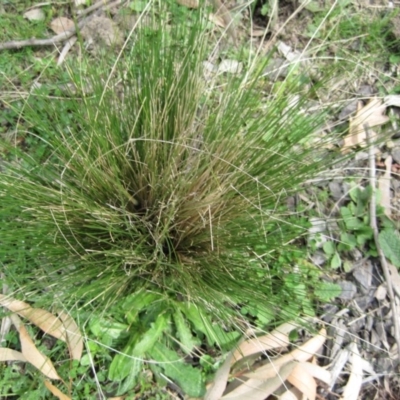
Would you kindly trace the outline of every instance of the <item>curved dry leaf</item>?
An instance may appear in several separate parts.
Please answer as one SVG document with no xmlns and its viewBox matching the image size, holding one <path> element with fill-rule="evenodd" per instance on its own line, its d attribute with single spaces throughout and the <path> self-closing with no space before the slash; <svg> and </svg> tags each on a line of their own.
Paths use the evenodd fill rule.
<svg viewBox="0 0 400 400">
<path fill-rule="evenodd" d="M 215 375 L 213 382 L 208 389 L 206 394 L 203 400 L 219 400 L 221 397 L 227 385 L 233 354 L 231 351 L 226 358 L 226 359 Z"/>
<path fill-rule="evenodd" d="M 287 379 L 290 383 L 303 393 L 305 397 L 309 400 L 315 400 L 316 396 L 317 385 L 314 379 L 311 375 L 307 370 L 303 368 L 301 363 L 298 363 L 291 373 Z"/>
<path fill-rule="evenodd" d="M 83 338 L 80 331 L 78 326 L 70 315 L 63 311 L 58 313 L 60 318 L 63 323 L 64 327 L 65 327 L 66 339 L 67 344 L 71 358 L 78 361 L 81 359 L 83 351 Z"/>
<path fill-rule="evenodd" d="M 13 312 L 25 318 L 42 330 L 44 332 L 51 335 L 56 338 L 64 341 L 66 340 L 65 329 L 60 319 L 55 316 L 46 310 L 33 308 L 28 304 L 24 302 L 11 298 L 0 293 L 0 304 L 8 309 Z"/>
<path fill-rule="evenodd" d="M 359 353 L 357 345 L 353 341 L 348 347 L 351 353 L 351 357 L 350 357 L 352 365 L 349 379 L 344 389 L 343 393 L 342 400 L 351 400 L 358 399 L 362 383 L 363 374 L 362 367 L 362 360 Z"/>
<path fill-rule="evenodd" d="M 370 127 L 383 125 L 389 121 L 389 117 L 384 114 L 387 106 L 379 98 L 373 98 L 364 107 L 360 101 L 357 107 L 357 111 L 355 116 L 350 118 L 349 130 L 349 134 L 344 138 L 343 151 L 344 152 L 348 151 L 351 147 L 358 146 L 367 146 L 367 135 L 364 127 L 366 123 Z M 371 141 L 376 137 L 376 133 L 371 130 Z"/>
<path fill-rule="evenodd" d="M 189 8 L 198 8 L 199 6 L 199 1 L 197 0 L 177 0 L 177 3 L 181 5 L 185 6 Z"/>
<path fill-rule="evenodd" d="M 45 14 L 43 10 L 39 8 L 35 8 L 28 11 L 23 14 L 24 18 L 28 19 L 30 21 L 41 21 L 45 19 Z"/>
<path fill-rule="evenodd" d="M 293 330 L 299 326 L 292 322 L 287 323 L 283 324 L 268 334 L 266 335 L 250 339 L 243 342 L 234 353 L 232 359 L 232 363 L 236 362 L 242 358 L 259 353 L 261 353 L 275 348 L 284 347 L 290 343 L 288 335 Z"/>
<path fill-rule="evenodd" d="M 60 400 L 71 400 L 71 398 L 62 392 L 50 382 L 46 380 L 44 383 L 48 390 L 55 396 Z"/>
<path fill-rule="evenodd" d="M 301 400 L 302 398 L 302 393 L 300 392 L 301 393 L 296 392 L 297 394 L 297 396 L 294 392 L 295 388 L 290 389 L 292 390 L 288 390 L 283 393 L 279 398 L 279 400 Z"/>
<path fill-rule="evenodd" d="M 65 17 L 57 17 L 50 23 L 50 27 L 56 34 L 60 34 L 70 30 L 74 28 L 75 26 L 74 21 Z"/>
<path fill-rule="evenodd" d="M 326 331 L 324 328 L 320 330 L 319 334 L 314 337 L 301 346 L 291 352 L 280 357 L 262 366 L 253 372 L 247 373 L 243 376 L 253 379 L 265 379 L 265 375 L 269 376 L 275 372 L 279 367 L 292 361 L 304 362 L 310 359 L 322 346 L 325 342 L 326 338 Z"/>
<path fill-rule="evenodd" d="M 23 354 L 18 351 L 12 349 L 6 348 L 0 348 L 0 362 L 11 361 L 20 361 L 25 362 L 27 361 Z"/>
<path fill-rule="evenodd" d="M 58 375 L 52 363 L 49 358 L 42 354 L 36 347 L 34 343 L 30 337 L 26 329 L 21 322 L 18 327 L 20 341 L 21 343 L 22 353 L 26 360 L 28 362 L 38 369 L 46 376 L 51 379 L 61 379 Z"/>
<path fill-rule="evenodd" d="M 331 384 L 331 373 L 327 370 L 315 364 L 313 364 L 309 362 L 305 362 L 300 364 L 302 367 L 304 369 L 313 377 L 329 385 Z"/>
<path fill-rule="evenodd" d="M 261 381 L 252 379 L 245 382 L 241 385 L 226 395 L 221 398 L 221 400 L 263 400 L 267 398 L 277 390 L 285 381 L 292 372 L 298 363 L 290 362 L 276 370 L 276 377 L 269 379 L 265 379 Z"/>
</svg>

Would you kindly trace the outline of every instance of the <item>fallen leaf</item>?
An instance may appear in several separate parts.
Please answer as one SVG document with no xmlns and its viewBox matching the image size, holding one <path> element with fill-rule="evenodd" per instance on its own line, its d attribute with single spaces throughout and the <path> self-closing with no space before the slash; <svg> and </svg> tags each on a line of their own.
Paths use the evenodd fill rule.
<svg viewBox="0 0 400 400">
<path fill-rule="evenodd" d="M 74 28 L 75 26 L 74 21 L 71 20 L 65 17 L 57 17 L 50 23 L 50 27 L 56 34 L 60 34 L 70 30 Z"/>
<path fill-rule="evenodd" d="M 253 379 L 264 379 L 265 374 L 270 374 L 277 370 L 276 369 L 285 364 L 292 361 L 304 362 L 310 359 L 322 346 L 325 342 L 326 338 L 326 330 L 321 328 L 319 334 L 309 340 L 301 346 L 291 352 L 273 360 L 273 361 L 262 366 L 253 372 L 247 373 L 243 376 Z"/>
<path fill-rule="evenodd" d="M 60 319 L 55 316 L 47 311 L 46 310 L 33 308 L 28 304 L 24 302 L 11 298 L 0 293 L 0 304 L 8 309 L 13 312 L 25 318 L 38 327 L 44 332 L 51 335 L 56 338 L 61 340 L 66 341 L 65 329 Z"/>
<path fill-rule="evenodd" d="M 288 335 L 294 329 L 299 326 L 291 322 L 289 322 L 281 325 L 271 332 L 269 334 L 244 341 L 233 354 L 232 361 L 233 363 L 236 362 L 242 358 L 251 355 L 264 352 L 275 348 L 287 346 L 290 343 Z"/>
<path fill-rule="evenodd" d="M 367 144 L 367 135 L 364 127 L 367 123 L 370 128 L 388 123 L 389 119 L 384 113 L 386 109 L 386 106 L 381 99 L 373 98 L 363 107 L 361 102 L 358 103 L 356 115 L 354 117 L 350 117 L 349 134 L 344 139 L 344 144 L 342 150 L 344 153 L 354 146 L 360 146 L 365 147 Z M 371 141 L 376 137 L 376 133 L 371 130 Z"/>
<path fill-rule="evenodd" d="M 229 376 L 229 373 L 233 356 L 233 352 L 231 351 L 226 358 L 223 364 L 219 369 L 215 375 L 213 382 L 208 389 L 206 394 L 203 400 L 219 400 L 221 397 L 226 387 Z"/>
<path fill-rule="evenodd" d="M 301 391 L 308 400 L 315 400 L 316 395 L 317 385 L 314 379 L 311 375 L 307 370 L 308 369 L 303 368 L 302 363 L 298 363 L 291 373 L 287 378 L 288 382 L 294 386 Z"/>
<path fill-rule="evenodd" d="M 352 365 L 349 379 L 344 389 L 343 393 L 342 400 L 354 400 L 358 399 L 362 383 L 363 372 L 362 371 L 362 363 L 361 359 L 357 345 L 353 341 L 348 347 L 351 354 L 350 358 Z"/>
<path fill-rule="evenodd" d="M 389 107 L 390 106 L 400 107 L 400 95 L 389 95 L 385 97 L 384 100 L 385 105 Z"/>
<path fill-rule="evenodd" d="M 263 400 L 275 392 L 285 381 L 295 368 L 297 363 L 293 362 L 289 362 L 280 368 L 276 368 L 275 373 L 275 377 L 270 379 L 264 378 L 261 380 L 251 380 L 247 381 L 221 398 L 221 400 Z"/>
<path fill-rule="evenodd" d="M 25 358 L 27 362 L 28 362 L 42 372 L 46 376 L 51 379 L 61 379 L 58 375 L 50 359 L 40 352 L 35 345 L 33 341 L 30 337 L 28 332 L 17 315 L 13 314 L 11 318 L 15 326 L 18 331 L 21 345 L 21 352 Z"/>
<path fill-rule="evenodd" d="M 378 187 L 381 194 L 380 204 L 384 209 L 385 215 L 390 218 L 391 214 L 390 188 L 391 184 L 391 175 L 392 161 L 392 157 L 388 156 L 385 161 L 385 165 L 386 169 L 384 175 L 379 178 L 378 183 Z"/>
<path fill-rule="evenodd" d="M 71 400 L 71 398 L 63 393 L 49 381 L 46 380 L 44 383 L 48 390 L 55 396 L 60 400 Z"/>
<path fill-rule="evenodd" d="M 20 352 L 12 349 L 6 348 L 0 348 L 0 362 L 11 361 L 20 361 L 25 362 L 27 361 L 23 354 Z"/>
<path fill-rule="evenodd" d="M 83 351 L 83 338 L 80 331 L 78 326 L 70 315 L 63 311 L 58 313 L 60 318 L 63 323 L 64 327 L 65 327 L 66 339 L 67 344 L 71 358 L 78 361 L 81 359 Z"/>
<path fill-rule="evenodd" d="M 35 8 L 28 11 L 23 14 L 24 18 L 28 19 L 30 21 L 40 21 L 45 19 L 45 14 L 43 10 L 39 8 Z"/>
<path fill-rule="evenodd" d="M 304 362 L 300 364 L 303 369 L 307 370 L 308 373 L 313 377 L 327 384 L 328 385 L 330 385 L 331 381 L 331 374 L 327 369 L 323 368 L 316 364 L 308 362 Z"/>
</svg>

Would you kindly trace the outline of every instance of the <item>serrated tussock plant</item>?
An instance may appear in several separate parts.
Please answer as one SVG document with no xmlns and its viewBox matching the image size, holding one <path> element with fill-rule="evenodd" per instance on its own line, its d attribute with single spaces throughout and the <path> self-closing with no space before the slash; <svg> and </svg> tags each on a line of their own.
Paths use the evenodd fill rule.
<svg viewBox="0 0 400 400">
<path fill-rule="evenodd" d="M 157 30 L 143 25 L 137 29 L 134 40 L 114 66 L 109 66 L 107 57 L 101 65 L 83 65 L 79 73 L 71 72 L 75 91 L 57 98 L 33 93 L 24 106 L 22 117 L 29 136 L 45 143 L 46 155 L 39 159 L 11 148 L 0 179 L 0 236 L 4 277 L 11 292 L 47 308 L 55 303 L 69 310 L 88 310 L 106 315 L 109 308 L 118 306 L 129 296 L 144 292 L 157 294 L 157 316 L 174 312 L 174 323 L 193 312 L 194 307 L 213 321 L 223 321 L 225 330 L 236 329 L 244 330 L 252 321 L 241 311 L 247 304 L 255 305 L 271 319 L 288 319 L 290 315 L 277 313 L 294 301 L 289 285 L 284 286 L 285 277 L 294 266 L 277 267 L 275 261 L 305 228 L 285 210 L 285 200 L 307 179 L 314 176 L 326 163 L 315 147 L 307 144 L 323 121 L 323 113 L 309 113 L 302 101 L 292 102 L 295 95 L 301 99 L 301 88 L 283 84 L 275 92 L 263 93 L 262 60 L 249 58 L 245 73 L 221 75 L 211 73 L 203 67 L 210 51 L 200 12 L 198 21 L 189 27 L 183 24 L 175 25 L 161 21 Z M 164 328 L 173 320 L 165 317 Z M 132 343 L 141 343 L 137 335 Z"/>
</svg>

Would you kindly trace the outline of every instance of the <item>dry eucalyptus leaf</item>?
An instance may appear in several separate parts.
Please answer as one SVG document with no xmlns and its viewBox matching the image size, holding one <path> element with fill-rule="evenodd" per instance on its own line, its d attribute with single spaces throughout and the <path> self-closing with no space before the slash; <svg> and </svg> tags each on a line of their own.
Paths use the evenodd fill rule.
<svg viewBox="0 0 400 400">
<path fill-rule="evenodd" d="M 385 105 L 389 107 L 390 106 L 400 107 L 400 95 L 389 95 L 385 97 L 384 100 Z"/>
<path fill-rule="evenodd" d="M 219 369 L 215 375 L 213 382 L 208 389 L 206 394 L 203 400 L 219 400 L 223 394 L 226 387 L 229 376 L 230 369 L 231 365 L 231 361 L 233 356 L 233 351 L 231 351 L 226 358 L 223 364 Z"/>
<path fill-rule="evenodd" d="M 309 362 L 304 362 L 300 364 L 303 369 L 307 370 L 308 373 L 313 377 L 327 384 L 328 385 L 330 385 L 331 381 L 331 373 L 327 369 L 323 368 L 316 364 Z"/>
<path fill-rule="evenodd" d="M 83 351 L 83 338 L 79 329 L 77 325 L 71 316 L 65 312 L 59 312 L 59 316 L 62 321 L 65 328 L 66 340 L 69 351 L 71 358 L 78 361 L 81 359 Z"/>
<path fill-rule="evenodd" d="M 380 126 L 388 122 L 390 118 L 383 114 L 386 110 L 386 106 L 381 99 L 373 98 L 364 107 L 360 101 L 358 104 L 356 115 L 354 117 L 350 117 L 349 134 L 344 139 L 343 152 L 347 152 L 351 147 L 358 146 L 367 146 L 367 135 L 364 127 L 366 124 L 370 127 Z M 376 133 L 371 130 L 371 141 L 376 137 Z"/>
<path fill-rule="evenodd" d="M 30 21 L 41 21 L 45 19 L 45 14 L 43 10 L 39 8 L 35 8 L 28 11 L 23 14 L 24 18 L 28 19 Z"/>
<path fill-rule="evenodd" d="M 293 323 L 289 322 L 281 325 L 271 332 L 269 334 L 244 341 L 235 352 L 232 358 L 232 362 L 236 362 L 242 358 L 251 355 L 264 352 L 275 348 L 287 346 L 290 342 L 289 339 L 288 334 L 292 331 L 298 326 Z"/>
<path fill-rule="evenodd" d="M 197 0 L 177 0 L 177 3 L 181 5 L 185 6 L 189 8 L 198 8 L 199 6 L 199 1 Z"/>
<path fill-rule="evenodd" d="M 44 383 L 48 390 L 55 396 L 60 400 L 71 400 L 71 398 L 63 393 L 49 381 L 46 380 Z"/>
<path fill-rule="evenodd" d="M 252 379 L 265 379 L 266 374 L 276 373 L 277 368 L 289 362 L 294 361 L 304 362 L 308 360 L 314 356 L 323 345 L 326 340 L 326 329 L 321 329 L 319 333 L 315 336 L 299 347 L 291 352 L 280 357 L 260 367 L 256 370 L 254 372 L 246 373 L 245 376 Z"/>
<path fill-rule="evenodd" d="M 0 348 L 0 362 L 13 361 L 20 361 L 25 362 L 27 361 L 23 354 L 20 352 L 12 349 L 6 348 Z"/>
<path fill-rule="evenodd" d="M 357 345 L 353 342 L 348 346 L 351 354 L 350 358 L 352 363 L 350 375 L 349 379 L 344 389 L 343 394 L 341 400 L 351 400 L 358 399 L 362 384 L 363 373 L 362 368 L 362 362 Z"/>
<path fill-rule="evenodd" d="M 74 28 L 75 26 L 74 21 L 65 17 L 57 17 L 59 18 L 55 18 L 50 24 L 50 28 L 57 34 L 60 34 L 70 30 Z"/>
<path fill-rule="evenodd" d="M 51 335 L 56 338 L 65 341 L 66 339 L 65 329 L 59 318 L 45 310 L 32 308 L 29 304 L 0 294 L 0 304 L 8 309 L 13 312 L 25 318 L 38 327 L 44 332 Z"/>
<path fill-rule="evenodd" d="M 287 378 L 288 382 L 301 391 L 308 400 L 315 400 L 316 397 L 317 385 L 314 379 L 311 375 L 307 370 L 303 368 L 302 363 L 298 363 L 295 367 Z"/>
<path fill-rule="evenodd" d="M 61 379 L 58 375 L 50 359 L 43 354 L 38 350 L 25 327 L 20 320 L 19 317 L 14 314 L 11 317 L 15 326 L 18 331 L 21 345 L 21 351 L 27 362 L 28 362 L 43 373 L 46 376 L 51 379 Z"/>
<path fill-rule="evenodd" d="M 276 368 L 274 377 L 270 379 L 252 380 L 247 381 L 221 398 L 223 400 L 263 400 L 267 398 L 283 385 L 286 380 L 296 366 L 296 362 L 289 362 L 281 367 L 280 369 Z"/>
</svg>

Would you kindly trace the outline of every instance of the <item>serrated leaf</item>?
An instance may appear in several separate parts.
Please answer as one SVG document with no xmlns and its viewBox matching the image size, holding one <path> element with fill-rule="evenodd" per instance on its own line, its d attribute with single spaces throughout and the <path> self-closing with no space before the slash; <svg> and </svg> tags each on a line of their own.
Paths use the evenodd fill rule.
<svg viewBox="0 0 400 400">
<path fill-rule="evenodd" d="M 181 311 L 177 308 L 173 315 L 174 320 L 177 332 L 177 335 L 180 341 L 180 345 L 183 351 L 188 354 L 192 353 L 193 348 L 199 345 L 200 341 L 194 337 L 190 328 L 184 318 Z"/>
<path fill-rule="evenodd" d="M 108 374 L 108 378 L 113 381 L 121 382 L 124 379 L 129 376 L 132 370 L 135 369 L 138 363 L 142 363 L 141 359 L 132 357 L 133 347 L 135 346 L 131 345 L 126 347 L 122 353 L 116 355 L 111 363 Z"/>
<path fill-rule="evenodd" d="M 342 290 L 340 286 L 336 284 L 328 282 L 321 282 L 319 286 L 315 289 L 314 294 L 318 299 L 324 302 L 327 302 L 334 298 L 339 296 L 341 294 Z"/>
<path fill-rule="evenodd" d="M 394 231 L 390 230 L 384 230 L 379 233 L 379 243 L 384 254 L 392 263 L 394 265 L 398 268 L 400 268 L 400 239 L 398 233 Z"/>
<path fill-rule="evenodd" d="M 160 295 L 158 294 L 145 291 L 142 291 L 130 296 L 123 302 L 122 308 L 126 313 L 126 317 L 129 324 L 131 324 L 135 322 L 138 314 L 147 306 L 160 299 Z"/>
<path fill-rule="evenodd" d="M 165 375 L 177 383 L 186 394 L 191 397 L 202 397 L 205 392 L 205 384 L 200 369 L 195 368 L 190 365 L 183 362 L 176 352 L 175 352 L 159 342 L 157 342 L 149 353 L 150 357 L 160 362 L 159 366 L 163 369 Z"/>
<path fill-rule="evenodd" d="M 144 334 L 142 338 L 135 346 L 132 352 L 132 356 L 143 356 L 146 352 L 152 348 L 164 331 L 168 325 L 170 318 L 170 314 L 160 314 L 157 319 L 152 325 L 150 329 Z"/>
</svg>

